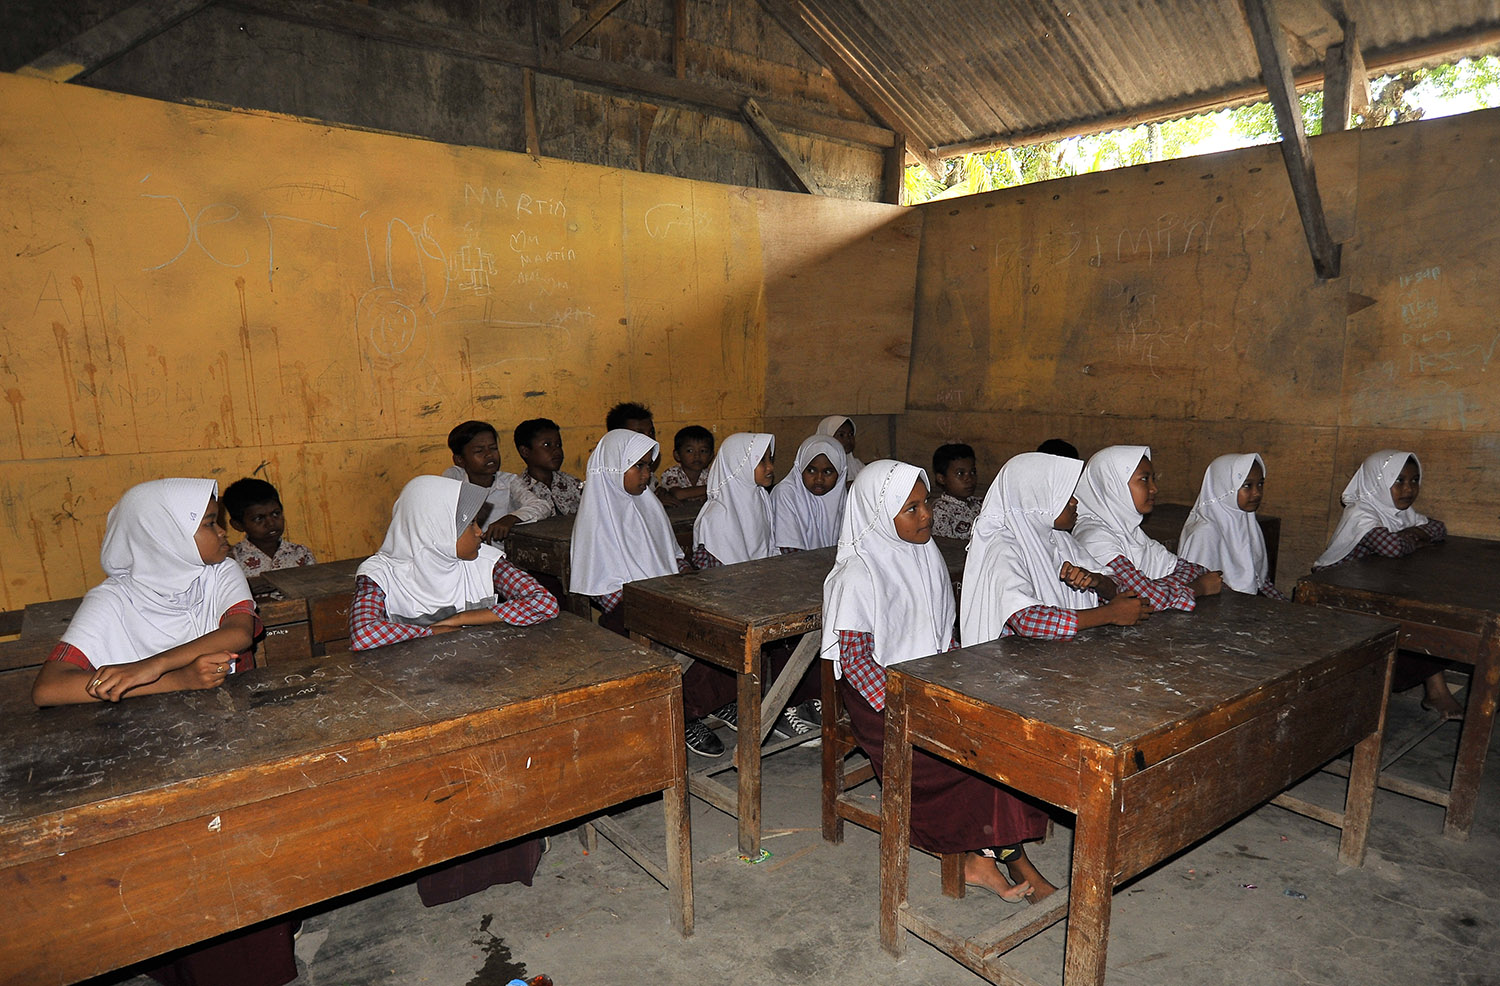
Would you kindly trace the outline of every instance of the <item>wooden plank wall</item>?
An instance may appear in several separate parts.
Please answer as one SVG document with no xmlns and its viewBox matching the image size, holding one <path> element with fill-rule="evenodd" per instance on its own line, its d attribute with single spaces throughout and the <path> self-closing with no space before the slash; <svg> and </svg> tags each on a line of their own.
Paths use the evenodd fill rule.
<svg viewBox="0 0 1500 986">
<path fill-rule="evenodd" d="M 917 242 L 907 209 L 863 204 L 852 243 L 848 224 L 798 234 L 828 270 L 786 290 L 767 277 L 761 248 L 767 221 L 784 221 L 805 198 L 338 128 L 272 115 L 182 106 L 0 74 L 0 157 L 8 174 L 0 200 L 0 388 L 11 410 L 0 443 L 0 610 L 78 594 L 100 578 L 97 558 L 107 510 L 129 484 L 167 475 L 263 476 L 280 486 L 289 513 L 288 535 L 329 559 L 372 551 L 382 538 L 392 497 L 411 475 L 449 465 L 444 439 L 450 426 L 470 416 L 493 421 L 505 433 L 522 418 L 545 414 L 563 424 L 569 470 L 580 474 L 610 405 L 626 398 L 651 403 L 667 447 L 677 426 L 698 422 L 721 434 L 760 426 L 765 416 L 767 339 L 794 346 L 799 327 L 824 314 L 852 285 L 832 277 L 860 269 L 856 290 L 915 280 Z M 835 380 L 822 394 L 828 409 L 850 407 L 873 387 L 899 408 L 905 361 L 890 361 Z M 886 337 L 910 333 L 908 309 L 875 318 Z M 873 261 L 849 264 L 836 255 L 873 250 Z M 506 469 L 518 465 L 509 443 L 501 441 Z M 767 297 L 782 299 L 768 318 Z"/>
<path fill-rule="evenodd" d="M 1362 456 L 1380 447 L 1405 447 L 1421 453 L 1426 471 L 1420 508 L 1460 533 L 1500 537 L 1500 493 L 1496 486 L 1500 389 L 1489 370 L 1500 332 L 1491 315 L 1500 305 L 1500 284 L 1484 273 L 1500 260 L 1490 162 L 1500 153 L 1500 112 L 1491 111 L 1418 124 L 1315 138 L 1313 151 L 1334 237 L 1344 243 L 1343 278 L 1320 284 L 1314 276 L 1287 179 L 1274 146 L 1091 175 L 920 207 L 926 212 L 907 414 L 896 420 L 898 454 L 923 463 L 941 441 L 966 440 L 979 448 L 985 484 L 1006 458 L 1057 435 L 1087 452 L 1115 442 L 1153 445 L 1164 501 L 1191 503 L 1208 461 L 1225 451 L 1260 450 L 1268 461 L 1265 512 L 1283 517 L 1281 581 L 1287 585 L 1309 568 L 1338 518 L 1338 495 Z"/>
</svg>

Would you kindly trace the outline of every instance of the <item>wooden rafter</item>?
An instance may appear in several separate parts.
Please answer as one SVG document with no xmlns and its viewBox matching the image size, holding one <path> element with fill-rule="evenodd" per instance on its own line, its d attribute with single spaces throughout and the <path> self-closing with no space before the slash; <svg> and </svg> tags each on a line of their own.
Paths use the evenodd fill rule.
<svg viewBox="0 0 1500 986">
<path fill-rule="evenodd" d="M 790 146 L 776 126 L 767 118 L 754 98 L 746 98 L 741 112 L 763 141 L 783 165 L 799 191 L 814 194 L 826 194 L 806 161 Z"/>
<path fill-rule="evenodd" d="M 90 72 L 164 31 L 208 4 L 209 0 L 141 0 L 79 35 L 70 41 L 17 69 L 17 73 L 66 82 Z"/>
<path fill-rule="evenodd" d="M 571 47 L 585 36 L 615 9 L 622 4 L 625 0 L 595 0 L 583 16 L 562 35 L 561 47 L 565 50 Z"/>
<path fill-rule="evenodd" d="M 1351 115 L 1368 109 L 1370 102 L 1369 82 L 1365 64 L 1358 45 L 1357 29 L 1354 22 L 1341 20 L 1344 38 L 1340 44 L 1329 46 L 1325 56 L 1325 77 L 1322 132 L 1329 133 L 1347 129 Z"/>
<path fill-rule="evenodd" d="M 919 124 L 908 114 L 901 112 L 881 82 L 861 66 L 857 57 L 830 27 L 815 17 L 797 0 L 758 0 L 762 8 L 811 56 L 831 72 L 865 109 L 885 126 L 903 137 L 907 152 L 924 166 L 935 178 L 940 178 L 941 162 L 931 151 L 930 142 L 921 137 Z"/>
<path fill-rule="evenodd" d="M 430 23 L 347 0 L 226 0 L 228 5 L 273 18 L 397 44 L 512 65 L 583 84 L 630 93 L 739 119 L 744 99 L 758 94 L 735 87 L 719 88 L 607 62 L 556 53 L 503 38 L 475 36 L 474 32 Z M 896 137 L 889 129 L 818 113 L 789 103 L 770 103 L 760 97 L 763 110 L 780 128 L 882 148 L 891 147 Z"/>
<path fill-rule="evenodd" d="M 1246 15 L 1262 69 L 1264 79 L 1282 137 L 1280 145 L 1316 273 L 1320 278 L 1329 279 L 1339 277 L 1341 251 L 1330 235 L 1318 188 L 1313 161 L 1302 123 L 1300 104 L 1294 82 L 1289 54 L 1274 12 L 1274 0 L 1243 0 Z"/>
</svg>

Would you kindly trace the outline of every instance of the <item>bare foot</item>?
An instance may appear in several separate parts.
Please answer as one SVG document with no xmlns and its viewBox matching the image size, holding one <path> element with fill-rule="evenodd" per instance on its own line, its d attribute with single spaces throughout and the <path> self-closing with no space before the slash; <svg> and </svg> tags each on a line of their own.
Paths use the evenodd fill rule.
<svg viewBox="0 0 1500 986">
<path fill-rule="evenodd" d="M 1036 903 L 1056 892 L 1057 888 L 1040 873 L 1023 851 L 1022 850 L 1005 862 L 1010 874 L 1010 878 L 1019 884 L 1029 884 L 1032 891 L 1025 896 L 1029 903 Z"/>
<path fill-rule="evenodd" d="M 1464 717 L 1464 708 L 1449 689 L 1443 674 L 1439 672 L 1427 678 L 1424 683 L 1424 697 L 1420 704 L 1424 709 L 1438 712 L 1444 721 L 1459 720 Z"/>
<path fill-rule="evenodd" d="M 966 853 L 965 857 L 964 876 L 966 885 L 989 890 L 1008 902 L 1017 903 L 1027 900 L 1032 890 L 1031 885 L 1023 881 L 1013 885 L 1002 875 L 994 861 L 975 853 Z"/>
</svg>

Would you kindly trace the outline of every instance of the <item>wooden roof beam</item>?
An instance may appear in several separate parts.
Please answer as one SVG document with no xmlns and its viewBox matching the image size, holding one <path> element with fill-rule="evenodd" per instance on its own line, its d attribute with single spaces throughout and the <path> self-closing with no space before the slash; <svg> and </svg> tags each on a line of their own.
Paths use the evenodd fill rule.
<svg viewBox="0 0 1500 986">
<path fill-rule="evenodd" d="M 1341 19 L 1344 39 L 1340 44 L 1330 46 L 1325 56 L 1325 75 L 1322 132 L 1330 133 L 1348 129 L 1351 114 L 1364 112 L 1370 105 L 1370 91 L 1368 74 L 1358 43 L 1356 23 Z"/>
<path fill-rule="evenodd" d="M 1317 275 L 1323 279 L 1338 278 L 1342 248 L 1331 239 L 1318 188 L 1314 165 L 1302 123 L 1301 110 L 1287 46 L 1274 12 L 1274 0 L 1242 0 L 1281 136 L 1280 146 Z"/>
<path fill-rule="evenodd" d="M 563 50 L 570 48 L 585 36 L 619 6 L 625 1 L 623 0 L 596 0 L 583 15 L 564 33 L 561 40 L 561 46 Z"/>
<path fill-rule="evenodd" d="M 753 97 L 746 99 L 742 107 L 743 115 L 771 151 L 785 167 L 795 186 L 802 192 L 822 195 L 826 193 L 812 172 L 807 162 L 788 144 L 779 130 L 765 115 Z"/>
<path fill-rule="evenodd" d="M 96 69 L 162 32 L 206 6 L 209 0 L 141 0 L 17 70 L 20 74 L 66 82 Z"/>
</svg>

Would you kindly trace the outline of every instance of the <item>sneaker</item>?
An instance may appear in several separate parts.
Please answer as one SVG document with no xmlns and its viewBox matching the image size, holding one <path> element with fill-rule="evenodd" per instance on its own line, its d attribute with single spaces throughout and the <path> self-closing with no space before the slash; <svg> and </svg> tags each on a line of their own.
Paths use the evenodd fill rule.
<svg viewBox="0 0 1500 986">
<path fill-rule="evenodd" d="M 801 711 L 801 706 L 787 706 L 777 717 L 773 726 L 773 732 L 780 736 L 787 738 L 793 738 L 810 734 L 816 732 L 820 727 L 802 716 Z"/>
<path fill-rule="evenodd" d="M 707 757 L 718 757 L 723 755 L 725 748 L 722 742 L 709 728 L 703 719 L 695 719 L 687 722 L 685 730 L 686 745 L 690 752 Z"/>
<path fill-rule="evenodd" d="M 737 710 L 737 702 L 731 702 L 722 706 L 704 718 L 708 720 L 713 720 L 733 731 L 738 731 Z"/>
<path fill-rule="evenodd" d="M 813 698 L 799 704 L 796 708 L 801 718 L 819 727 L 823 726 L 821 713 L 822 703 L 820 698 Z"/>
</svg>

